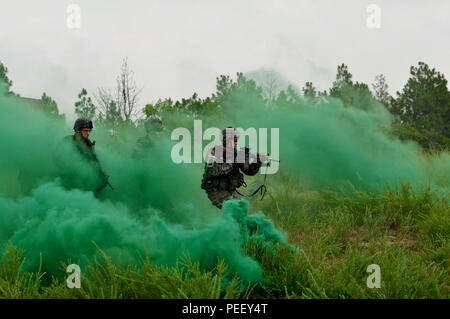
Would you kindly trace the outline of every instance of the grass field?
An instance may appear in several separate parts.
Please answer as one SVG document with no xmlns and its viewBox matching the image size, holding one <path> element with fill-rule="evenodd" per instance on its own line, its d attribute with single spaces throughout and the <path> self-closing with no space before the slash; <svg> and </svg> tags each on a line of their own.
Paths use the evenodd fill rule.
<svg viewBox="0 0 450 319">
<path fill-rule="evenodd" d="M 42 271 L 30 272 L 23 271 L 24 253 L 19 247 L 8 246 L 0 261 L 0 298 L 449 298 L 450 282 L 449 276 L 450 262 L 450 213 L 447 195 L 438 195 L 428 188 L 415 189 L 407 182 L 400 182 L 394 187 L 384 187 L 376 192 L 353 190 L 344 195 L 333 192 L 307 190 L 291 181 L 277 179 L 270 182 L 268 192 L 263 200 L 251 199 L 251 212 L 263 211 L 286 236 L 289 244 L 273 246 L 263 244 L 257 237 L 249 238 L 242 246 L 242 250 L 261 264 L 264 274 L 264 281 L 247 285 L 236 275 L 229 272 L 223 260 L 219 260 L 215 268 L 208 271 L 202 270 L 201 265 L 190 260 L 188 252 L 179 258 L 178 264 L 174 266 L 155 265 L 151 261 L 151 256 L 143 256 L 140 265 L 114 265 L 108 256 L 90 261 L 82 276 L 80 289 L 68 289 L 64 280 L 54 278 L 50 280 Z M 368 288 L 366 282 L 369 275 L 366 268 L 372 264 L 380 265 L 381 272 L 381 288 Z"/>
</svg>

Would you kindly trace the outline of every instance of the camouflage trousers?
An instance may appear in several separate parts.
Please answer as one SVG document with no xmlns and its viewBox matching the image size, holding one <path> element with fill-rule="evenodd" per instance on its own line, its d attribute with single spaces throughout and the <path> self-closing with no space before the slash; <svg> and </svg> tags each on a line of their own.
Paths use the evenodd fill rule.
<svg viewBox="0 0 450 319">
<path fill-rule="evenodd" d="M 214 205 L 220 209 L 222 209 L 223 202 L 227 200 L 234 199 L 240 199 L 240 197 L 236 191 L 219 190 L 217 191 L 211 191 L 207 192 L 208 197 L 211 201 L 213 205 Z"/>
</svg>

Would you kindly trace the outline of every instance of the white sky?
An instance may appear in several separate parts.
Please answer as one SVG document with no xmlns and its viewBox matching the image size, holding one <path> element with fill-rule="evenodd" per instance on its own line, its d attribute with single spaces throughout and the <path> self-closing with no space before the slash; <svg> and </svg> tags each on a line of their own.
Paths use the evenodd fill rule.
<svg viewBox="0 0 450 319">
<path fill-rule="evenodd" d="M 167 96 L 176 99 L 189 96 L 195 91 L 201 96 L 210 95 L 215 89 L 215 78 L 221 74 L 235 76 L 237 71 L 250 72 L 263 68 L 273 68 L 299 87 L 311 80 L 319 90 L 328 89 L 334 79 L 338 63 L 346 63 L 355 80 L 371 84 L 377 74 L 385 74 L 392 93 L 402 88 L 409 76 L 409 67 L 422 60 L 450 78 L 450 0 L 374 0 L 370 1 L 362 0 L 239 0 L 144 0 L 115 1 L 95 0 L 54 0 L 22 1 L 0 0 L 0 60 L 9 68 L 9 77 L 14 81 L 13 90 L 25 97 L 39 98 L 44 91 L 58 102 L 60 111 L 72 118 L 77 95 L 84 86 L 91 95 L 100 87 L 114 88 L 122 59 L 127 56 L 138 86 L 143 87 L 140 100 L 141 106 Z M 381 29 L 370 29 L 366 26 L 367 6 L 373 2 L 381 7 Z M 68 29 L 66 22 L 69 15 L 66 10 L 70 3 L 77 3 L 81 9 L 81 29 Z"/>
</svg>

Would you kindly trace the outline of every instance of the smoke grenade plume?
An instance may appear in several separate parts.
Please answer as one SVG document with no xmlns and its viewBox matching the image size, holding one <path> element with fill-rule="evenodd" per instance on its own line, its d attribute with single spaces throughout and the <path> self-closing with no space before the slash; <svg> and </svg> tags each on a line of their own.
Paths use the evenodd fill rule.
<svg viewBox="0 0 450 319">
<path fill-rule="evenodd" d="M 98 181 L 94 170 L 63 137 L 74 133 L 64 122 L 47 116 L 23 103 L 19 98 L 5 96 L 2 91 L 0 95 L 0 201 L 0 242 L 2 246 L 9 241 L 26 250 L 26 270 L 36 270 L 39 266 L 41 253 L 44 270 L 57 275 L 62 263 L 68 260 L 83 265 L 86 259 L 98 254 L 97 245 L 115 260 L 135 264 L 147 251 L 153 263 L 174 265 L 176 260 L 187 251 L 194 261 L 200 261 L 204 268 L 213 267 L 222 257 L 233 272 L 237 272 L 244 281 L 256 281 L 261 279 L 262 273 L 259 263 L 242 253 L 242 242 L 247 234 L 242 232 L 242 225 L 249 223 L 254 226 L 261 225 L 260 232 L 273 242 L 284 242 L 284 238 L 263 215 L 248 216 L 248 203 L 244 201 L 230 202 L 221 213 L 209 203 L 206 196 L 199 187 L 202 173 L 201 166 L 177 165 L 170 160 L 171 141 L 167 138 L 155 144 L 148 156 L 138 159 L 133 156 L 137 135 L 125 130 L 112 137 L 100 128 L 93 131 L 92 137 L 97 139 L 97 154 L 103 167 L 111 177 L 110 182 L 114 184 L 115 190 L 106 189 L 96 195 L 91 191 Z"/>
<path fill-rule="evenodd" d="M 95 244 L 112 257 L 130 263 L 137 263 L 139 254 L 148 252 L 152 261 L 161 264 L 173 264 L 186 251 L 205 267 L 212 267 L 220 257 L 244 280 L 252 282 L 262 279 L 262 269 L 257 261 L 245 255 L 241 247 L 246 234 L 259 232 L 258 237 L 269 243 L 285 243 L 287 239 L 262 213 L 248 215 L 248 201 L 228 201 L 221 212 L 211 205 L 206 195 L 200 187 L 204 164 L 175 164 L 170 158 L 172 142 L 169 133 L 161 137 L 143 159 L 132 156 L 141 130 L 121 128 L 112 137 L 106 129 L 95 127 L 90 137 L 97 140 L 96 153 L 116 190 L 105 189 L 96 195 L 91 190 L 97 182 L 95 172 L 63 138 L 74 131 L 62 121 L 49 117 L 25 104 L 17 97 L 5 97 L 5 85 L 0 86 L 0 244 L 10 242 L 26 250 L 27 269 L 37 269 L 41 253 L 45 271 L 56 274 L 62 262 L 69 260 L 80 263 L 98 253 Z M 222 107 L 222 116 L 204 116 L 204 127 L 279 128 L 280 175 L 289 176 L 312 189 L 338 189 L 349 182 L 358 186 L 363 183 L 375 189 L 385 183 L 393 184 L 397 179 L 410 180 L 414 185 L 421 186 L 429 184 L 438 191 L 447 192 L 446 177 L 450 176 L 449 153 L 427 159 L 422 156 L 417 145 L 412 142 L 402 142 L 386 134 L 384 129 L 390 125 L 392 118 L 384 107 L 375 103 L 370 108 L 344 107 L 339 100 L 330 99 L 322 103 L 312 103 L 305 100 L 299 108 L 263 106 L 259 99 L 239 91 L 229 98 Z M 171 127 L 192 127 L 192 121 L 175 114 L 164 118 Z"/>
</svg>

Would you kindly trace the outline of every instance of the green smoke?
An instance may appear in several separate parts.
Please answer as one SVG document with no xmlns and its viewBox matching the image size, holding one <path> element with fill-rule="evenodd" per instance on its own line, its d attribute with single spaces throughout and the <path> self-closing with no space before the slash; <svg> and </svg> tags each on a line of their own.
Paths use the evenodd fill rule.
<svg viewBox="0 0 450 319">
<path fill-rule="evenodd" d="M 90 190 L 96 183 L 92 168 L 81 159 L 80 155 L 64 142 L 63 137 L 73 132 L 62 122 L 46 116 L 13 97 L 7 97 L 0 91 L 0 243 L 10 242 L 27 250 L 28 268 L 37 268 L 41 252 L 45 270 L 55 274 L 62 261 L 82 262 L 98 252 L 93 242 L 115 259 L 131 263 L 138 262 L 138 255 L 147 252 L 155 263 L 172 264 L 187 250 L 192 258 L 201 262 L 204 267 L 211 267 L 221 258 L 246 281 L 256 281 L 262 278 L 261 265 L 243 253 L 241 245 L 246 235 L 260 233 L 258 237 L 270 243 L 285 242 L 284 238 L 261 213 L 249 215 L 247 201 L 231 201 L 225 204 L 221 214 L 210 202 L 200 186 L 203 164 L 174 164 L 170 157 L 172 142 L 167 134 L 159 139 L 142 160 L 132 157 L 137 138 L 144 133 L 133 128 L 122 128 L 112 136 L 107 131 L 97 127 L 90 138 L 97 139 L 96 151 L 116 190 L 105 189 L 96 197 Z M 221 109 L 221 115 L 204 116 L 203 128 L 232 126 L 246 128 L 280 128 L 280 166 L 279 175 L 290 176 L 313 189 L 338 189 L 349 181 L 356 185 L 366 184 L 374 188 L 386 182 L 393 183 L 399 178 L 420 186 L 429 183 L 435 188 L 445 192 L 450 174 L 448 152 L 432 158 L 423 158 L 416 144 L 410 142 L 404 143 L 387 135 L 386 131 L 392 120 L 387 110 L 379 104 L 357 107 L 344 107 L 339 100 L 328 99 L 321 103 L 302 102 L 297 106 L 266 107 L 259 98 L 239 91 L 225 101 Z M 179 126 L 192 128 L 193 120 L 177 113 L 163 117 L 171 128 Z"/>
<path fill-rule="evenodd" d="M 224 258 L 229 266 L 245 280 L 254 281 L 261 279 L 261 271 L 257 262 L 241 253 L 241 242 L 244 235 L 240 233 L 240 225 L 231 214 L 239 213 L 245 224 L 248 218 L 250 223 L 264 225 L 263 233 L 271 240 L 279 241 L 283 239 L 262 216 L 246 216 L 247 211 L 246 202 L 230 202 L 228 208 L 223 215 L 203 227 L 196 229 L 186 227 L 180 224 L 169 224 L 162 217 L 150 214 L 145 221 L 137 221 L 127 207 L 96 199 L 91 193 L 74 190 L 68 191 L 54 184 L 44 184 L 35 189 L 32 197 L 25 197 L 15 201 L 0 197 L 0 207 L 2 207 L 0 241 L 10 240 L 16 245 L 26 248 L 28 258 L 31 263 L 27 266 L 34 268 L 38 266 L 40 253 L 43 253 L 44 269 L 56 273 L 60 260 L 70 260 L 83 263 L 84 257 L 97 255 L 93 241 L 115 260 L 120 260 L 126 263 L 136 263 L 146 250 L 153 262 L 164 264 L 174 264 L 179 256 L 188 251 L 193 260 L 199 260 L 204 267 L 215 265 L 218 257 Z"/>
<path fill-rule="evenodd" d="M 170 158 L 171 144 L 167 137 L 160 139 L 144 159 L 136 159 L 132 156 L 138 135 L 135 131 L 124 129 L 113 137 L 100 129 L 94 131 L 93 138 L 99 139 L 97 152 L 103 167 L 111 177 L 110 181 L 115 187 L 115 192 L 105 188 L 97 197 L 90 189 L 97 183 L 93 169 L 64 141 L 64 137 L 74 133 L 64 123 L 48 117 L 13 97 L 6 98 L 0 93 L 0 181 L 2 185 L 0 192 L 0 243 L 4 245 L 8 241 L 26 250 L 27 269 L 37 269 L 42 256 L 44 270 L 52 274 L 57 274 L 62 262 L 69 260 L 83 265 L 86 257 L 91 258 L 98 253 L 96 245 L 115 259 L 127 263 L 137 263 L 140 257 L 147 252 L 153 262 L 160 264 L 172 264 L 187 251 L 193 260 L 200 261 L 204 268 L 214 267 L 219 258 L 223 258 L 233 272 L 237 272 L 243 280 L 255 282 L 263 277 L 260 265 L 242 252 L 242 244 L 247 232 L 242 230 L 249 226 L 261 225 L 261 231 L 272 243 L 285 240 L 262 215 L 248 216 L 248 204 L 244 202 L 231 202 L 222 214 L 212 206 L 200 188 L 201 166 L 175 165 Z"/>
<path fill-rule="evenodd" d="M 292 177 L 311 188 L 320 190 L 326 188 L 336 190 L 346 186 L 349 182 L 358 187 L 369 186 L 374 192 L 385 183 L 393 184 L 400 179 L 405 181 L 410 180 L 412 184 L 418 187 L 429 185 L 437 191 L 447 192 L 450 175 L 450 156 L 447 151 L 432 157 L 425 157 L 417 143 L 410 141 L 403 142 L 387 133 L 393 120 L 392 115 L 381 103 L 371 99 L 368 105 L 357 105 L 345 108 L 340 100 L 327 97 L 318 102 L 302 99 L 296 103 L 267 107 L 260 98 L 237 90 L 232 96 L 224 109 L 226 121 L 214 121 L 219 127 L 230 124 L 244 128 L 279 128 L 280 168 L 278 174 Z M 270 134 L 268 140 L 270 146 Z"/>
</svg>

